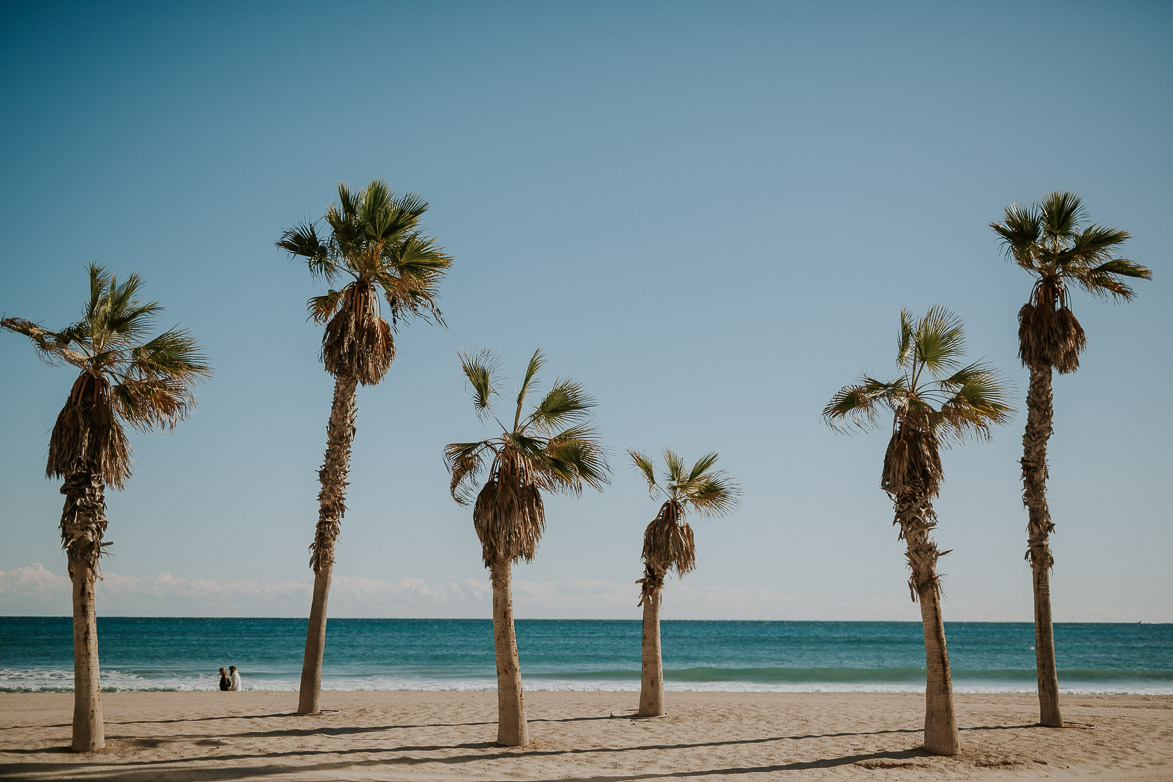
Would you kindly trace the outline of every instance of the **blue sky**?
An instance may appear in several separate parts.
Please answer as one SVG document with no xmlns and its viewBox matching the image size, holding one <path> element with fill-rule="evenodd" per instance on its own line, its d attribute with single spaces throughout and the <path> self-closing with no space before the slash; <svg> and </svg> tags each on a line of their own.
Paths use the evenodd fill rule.
<svg viewBox="0 0 1173 782">
<path fill-rule="evenodd" d="M 616 472 L 606 493 L 549 499 L 547 531 L 535 562 L 516 568 L 517 616 L 635 617 L 641 531 L 657 510 L 623 451 L 674 448 L 691 460 L 712 449 L 745 490 L 740 510 L 725 519 L 695 521 L 699 569 L 666 589 L 665 618 L 918 619 L 879 475 L 886 435 L 835 436 L 819 418 L 827 399 L 861 372 L 891 373 L 899 309 L 946 305 L 966 320 L 971 354 L 996 364 L 1014 384 L 1019 414 L 990 441 L 948 451 L 939 510 L 947 619 L 1029 620 L 1031 600 L 1018 472 L 1026 376 L 1016 360 L 1016 317 L 1031 280 L 1004 258 L 989 225 L 1007 205 L 1063 188 L 1081 194 L 1094 220 L 1132 232 L 1125 253 L 1155 270 L 1127 307 L 1079 296 L 1074 306 L 1091 339 L 1079 373 L 1056 379 L 1050 494 L 1056 526 L 1053 592 L 1056 620 L 1173 621 L 1171 408 L 1161 398 L 1173 380 L 1168 254 L 1173 11 L 1166 3 L 340 3 L 65 4 L 8 2 L 0 6 L 0 225 L 5 237 L 0 312 L 60 328 L 79 314 L 89 260 L 146 277 L 147 293 L 167 306 L 162 325 L 183 324 L 202 341 L 217 374 L 198 390 L 199 410 L 171 434 L 133 435 L 137 470 L 124 491 L 108 493 L 111 549 L 98 597 L 102 614 L 305 615 L 309 602 L 308 555 L 332 384 L 316 357 L 321 330 L 305 318 L 305 300 L 323 289 L 273 245 L 284 228 L 321 215 L 342 180 L 357 188 L 378 177 L 431 201 L 425 224 L 455 259 L 440 298 L 448 329 L 417 323 L 400 329 L 397 359 L 381 386 L 360 389 L 358 430 L 330 612 L 338 616 L 489 616 L 487 582 L 469 512 L 448 497 L 442 445 L 483 435 L 458 368 L 457 351 L 491 347 L 516 378 L 535 346 L 548 354 L 547 381 L 569 374 L 598 397 L 597 421 Z M 56 526 L 62 498 L 42 473 L 49 433 L 73 376 L 39 363 L 26 339 L 0 333 L 0 614 L 68 614 L 70 600 Z"/>
</svg>

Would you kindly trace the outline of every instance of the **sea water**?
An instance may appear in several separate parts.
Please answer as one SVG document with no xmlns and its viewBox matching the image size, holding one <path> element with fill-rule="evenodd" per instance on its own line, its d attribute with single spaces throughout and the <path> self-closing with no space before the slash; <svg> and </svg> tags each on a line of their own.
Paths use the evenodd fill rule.
<svg viewBox="0 0 1173 782">
<path fill-rule="evenodd" d="M 925 675 L 921 624 L 892 622 L 678 621 L 661 622 L 666 689 L 680 691 L 923 691 Z M 105 691 L 216 690 L 219 667 L 237 665 L 247 689 L 294 690 L 298 687 L 306 629 L 306 619 L 258 618 L 98 618 L 102 686 Z M 491 620 L 329 619 L 322 687 L 337 690 L 490 690 L 496 687 Z M 633 691 L 639 690 L 641 624 L 630 620 L 518 620 L 516 632 L 525 687 L 530 690 Z M 1074 693 L 1173 694 L 1173 624 L 1066 623 L 1054 626 L 1061 691 Z M 1033 625 L 1026 623 L 962 623 L 945 624 L 954 688 L 960 692 L 1034 692 L 1035 686 Z M 67 617 L 0 617 L 0 692 L 72 690 L 71 618 Z"/>
</svg>

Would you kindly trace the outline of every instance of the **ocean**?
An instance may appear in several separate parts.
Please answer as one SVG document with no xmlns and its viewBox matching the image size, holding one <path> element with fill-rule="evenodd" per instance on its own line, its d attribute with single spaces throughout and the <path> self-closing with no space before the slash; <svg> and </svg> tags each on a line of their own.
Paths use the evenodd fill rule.
<svg viewBox="0 0 1173 782">
<path fill-rule="evenodd" d="M 670 691 L 924 691 L 924 657 L 920 623 L 896 622 L 663 621 L 662 634 L 666 689 Z M 305 619 L 261 618 L 138 618 L 102 617 L 97 620 L 104 691 L 185 691 L 217 689 L 219 666 L 238 665 L 246 689 L 297 690 L 306 629 Z M 490 690 L 496 688 L 491 619 L 329 619 L 322 688 L 329 690 Z M 639 690 L 641 622 L 628 620 L 518 620 L 517 636 L 526 690 L 635 691 Z M 1060 688 L 1067 693 L 1173 694 L 1173 624 L 1066 623 L 1055 626 Z M 953 623 L 945 625 L 954 686 L 957 692 L 1034 692 L 1033 625 L 1026 623 Z M 71 619 L 67 617 L 0 617 L 0 692 L 67 691 L 72 689 Z"/>
</svg>

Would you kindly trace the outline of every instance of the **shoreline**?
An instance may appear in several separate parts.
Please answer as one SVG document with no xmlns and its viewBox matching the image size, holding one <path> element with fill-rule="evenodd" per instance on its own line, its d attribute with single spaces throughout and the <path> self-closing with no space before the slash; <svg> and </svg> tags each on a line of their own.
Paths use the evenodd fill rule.
<svg viewBox="0 0 1173 782">
<path fill-rule="evenodd" d="M 618 780 L 691 779 L 853 779 L 934 780 L 1096 779 L 1123 782 L 1152 782 L 1173 777 L 1173 696 L 1067 696 L 1063 701 L 1066 729 L 1039 728 L 1034 694 L 956 694 L 962 749 L 954 759 L 931 756 L 920 750 L 924 697 L 909 693 L 667 693 L 668 716 L 646 721 L 618 715 L 637 706 L 633 692 L 526 692 L 532 744 L 507 750 L 496 746 L 496 697 L 494 692 L 323 691 L 323 714 L 295 716 L 296 695 L 288 691 L 103 693 L 108 749 L 88 756 L 68 753 L 73 696 L 68 693 L 0 693 L 0 778 L 138 780 L 162 778 L 184 782 L 256 778 L 286 780 L 565 779 Z"/>
</svg>

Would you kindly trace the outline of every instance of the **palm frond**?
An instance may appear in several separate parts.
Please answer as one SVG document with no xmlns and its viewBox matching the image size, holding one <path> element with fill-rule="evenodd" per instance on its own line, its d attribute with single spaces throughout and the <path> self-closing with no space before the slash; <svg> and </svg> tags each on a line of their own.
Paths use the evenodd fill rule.
<svg viewBox="0 0 1173 782">
<path fill-rule="evenodd" d="M 1010 402 L 1009 390 L 991 366 L 978 362 L 962 369 L 940 384 L 942 388 L 953 393 L 940 405 L 940 410 L 933 422 L 942 441 L 958 441 L 971 434 L 984 439 L 990 437 L 990 429 L 993 425 L 1005 423 L 1013 411 Z"/>
<path fill-rule="evenodd" d="M 1153 275 L 1149 269 L 1131 260 L 1116 258 L 1099 265 L 1082 274 L 1074 277 L 1074 281 L 1091 294 L 1101 297 L 1109 297 L 1129 301 L 1135 297 L 1135 290 L 1121 279 L 1122 277 L 1151 280 Z"/>
<path fill-rule="evenodd" d="M 670 490 L 673 486 L 684 484 L 687 480 L 688 473 L 683 460 L 681 456 L 670 449 L 665 449 L 662 454 L 665 461 Z"/>
<path fill-rule="evenodd" d="M 328 246 L 318 237 L 314 223 L 303 222 L 285 231 L 275 245 L 294 256 L 304 258 L 312 276 L 330 282 L 337 278 L 338 269 L 331 259 Z"/>
<path fill-rule="evenodd" d="M 718 452 L 711 452 L 698 459 L 694 464 L 688 476 L 688 481 L 693 481 L 699 478 L 710 470 L 717 461 L 719 457 Z"/>
<path fill-rule="evenodd" d="M 1003 224 L 990 223 L 990 227 L 1000 236 L 1007 256 L 1026 269 L 1034 269 L 1034 252 L 1037 247 L 1042 230 L 1042 220 L 1035 206 L 1023 207 L 1013 204 L 1005 209 Z"/>
<path fill-rule="evenodd" d="M 1084 214 L 1084 209 L 1081 199 L 1075 193 L 1055 191 L 1043 197 L 1040 206 L 1040 214 L 1043 231 L 1047 236 L 1058 239 L 1068 237 L 1072 235 Z"/>
<path fill-rule="evenodd" d="M 535 350 L 529 361 L 517 396 L 514 428 L 517 429 L 521 419 L 521 414 L 524 401 L 529 391 L 531 386 L 535 381 L 539 372 L 545 361 L 545 360 L 540 348 Z"/>
<path fill-rule="evenodd" d="M 710 472 L 695 480 L 690 481 L 684 494 L 690 507 L 694 509 L 703 516 L 719 516 L 727 514 L 737 507 L 741 489 L 722 471 Z"/>
<path fill-rule="evenodd" d="M 554 489 L 581 493 L 583 482 L 600 492 L 609 481 L 609 468 L 596 432 L 590 427 L 576 426 L 567 429 L 550 438 L 546 447 L 547 459 L 544 466 L 556 476 Z"/>
<path fill-rule="evenodd" d="M 445 459 L 446 465 L 451 474 L 450 492 L 455 500 L 462 505 L 470 504 L 475 495 L 475 485 L 485 468 L 485 459 L 490 455 L 496 456 L 497 452 L 490 440 L 468 443 L 450 443 L 445 448 Z"/>
<path fill-rule="evenodd" d="M 908 393 L 908 383 L 905 377 L 890 381 L 882 381 L 863 375 L 857 383 L 843 387 L 832 398 L 823 411 L 824 420 L 835 431 L 848 431 L 852 428 L 867 429 L 876 425 L 878 412 L 883 406 L 893 410 Z"/>
<path fill-rule="evenodd" d="M 310 319 L 319 324 L 326 324 L 337 311 L 345 295 L 345 289 L 336 290 L 332 289 L 325 294 L 312 297 L 307 301 L 307 307 Z"/>
<path fill-rule="evenodd" d="M 915 323 L 913 340 L 918 357 L 935 377 L 939 377 L 944 373 L 952 370 L 960 365 L 960 357 L 964 351 L 964 335 L 962 322 L 959 317 L 943 307 L 936 306 L 931 308 L 921 320 Z"/>
<path fill-rule="evenodd" d="M 916 354 L 915 345 L 915 320 L 911 314 L 906 308 L 902 308 L 900 315 L 900 331 L 898 343 L 897 365 L 902 368 L 910 367 Z"/>
<path fill-rule="evenodd" d="M 539 431 L 548 432 L 576 421 L 582 420 L 589 416 L 591 410 L 596 404 L 595 400 L 589 396 L 581 384 L 567 379 L 558 379 L 550 390 L 527 419 L 526 426 L 532 423 Z"/>
<path fill-rule="evenodd" d="M 436 243 L 434 239 L 417 233 L 413 233 L 385 245 L 378 257 L 377 265 L 371 276 L 374 282 L 379 285 L 391 309 L 394 322 L 409 315 L 443 324 L 443 316 L 437 304 L 439 285 L 453 260 Z"/>
<path fill-rule="evenodd" d="M 392 205 L 395 211 L 408 216 L 413 219 L 417 219 L 425 213 L 429 208 L 429 203 L 414 193 L 408 192 L 400 195 L 392 200 Z"/>
<path fill-rule="evenodd" d="M 111 284 L 111 275 L 101 266 L 96 263 L 92 262 L 87 265 L 90 292 L 90 296 L 84 311 L 84 320 L 90 320 L 94 319 L 99 308 L 105 300 Z"/>
<path fill-rule="evenodd" d="M 1055 256 L 1059 266 L 1066 267 L 1072 266 L 1085 267 L 1102 262 L 1112 257 L 1112 251 L 1131 237 L 1128 231 L 1096 225 L 1092 225 L 1071 237 L 1069 245 Z"/>
<path fill-rule="evenodd" d="M 86 356 L 67 347 L 73 342 L 69 334 L 48 331 L 35 323 L 21 318 L 7 317 L 0 320 L 0 327 L 28 337 L 32 341 L 38 358 L 52 366 L 60 366 L 68 364 L 81 368 L 85 368 Z"/>
<path fill-rule="evenodd" d="M 474 407 L 479 417 L 483 418 L 487 414 L 491 412 L 492 397 L 498 394 L 494 379 L 499 370 L 499 362 L 488 349 L 483 349 L 475 354 L 459 353 L 462 370 L 473 389 L 473 397 Z"/>
<path fill-rule="evenodd" d="M 144 432 L 154 429 L 173 428 L 186 417 L 190 410 L 195 407 L 195 401 L 188 385 L 172 379 L 145 379 L 141 380 L 127 380 L 112 387 L 113 400 L 120 417 L 137 430 Z"/>
<path fill-rule="evenodd" d="M 154 379 L 165 379 L 187 387 L 194 383 L 197 379 L 210 377 L 212 373 L 206 357 L 197 342 L 188 330 L 172 329 L 131 350 L 125 374 L 128 378 L 149 380 Z"/>
<path fill-rule="evenodd" d="M 654 468 L 649 458 L 643 454 L 628 448 L 627 453 L 632 460 L 634 465 L 642 474 L 648 483 L 649 491 L 649 495 L 653 494 L 657 484 L 655 479 Z"/>
</svg>

